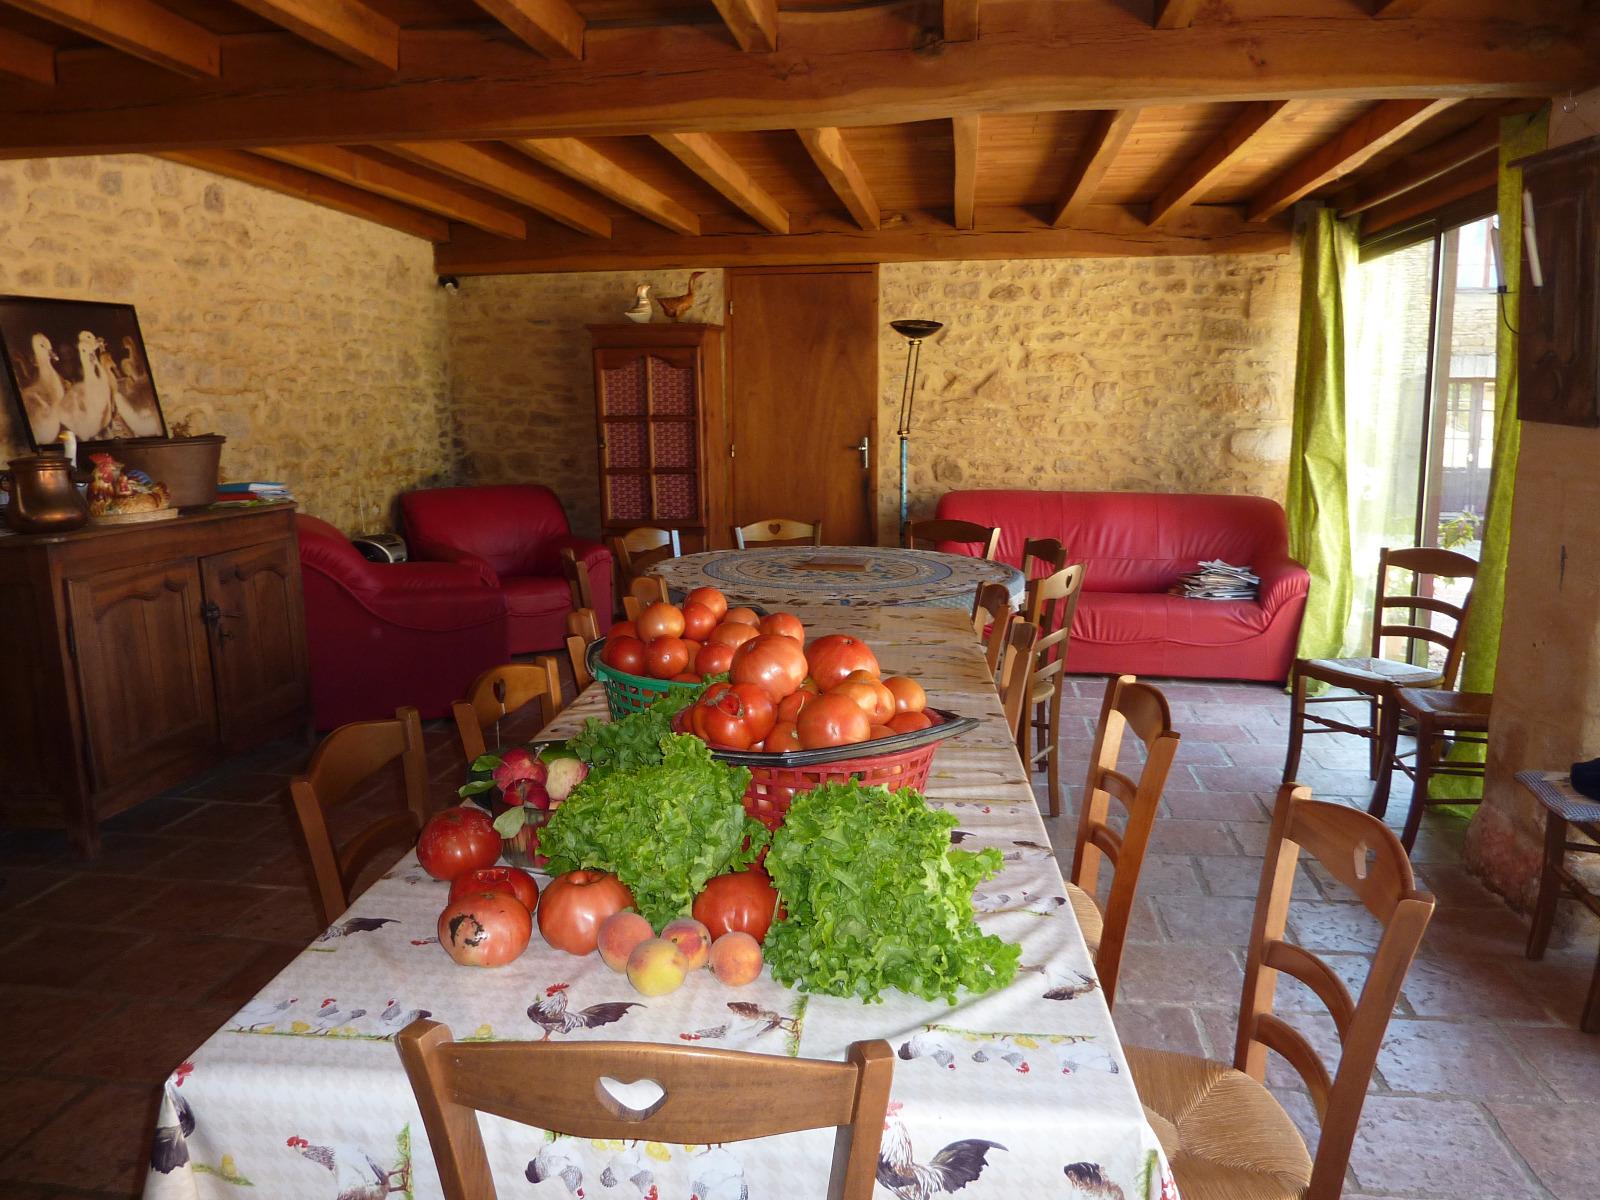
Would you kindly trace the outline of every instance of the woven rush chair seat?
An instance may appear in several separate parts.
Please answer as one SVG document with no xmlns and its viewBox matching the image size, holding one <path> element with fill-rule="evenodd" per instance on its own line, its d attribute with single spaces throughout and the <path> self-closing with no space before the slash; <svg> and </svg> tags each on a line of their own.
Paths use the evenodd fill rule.
<svg viewBox="0 0 1600 1200">
<path fill-rule="evenodd" d="M 1302 1137 L 1291 1118 L 1264 1087 L 1246 1074 L 1223 1063 L 1129 1045 L 1124 1047 L 1131 1074 L 1149 1121 L 1174 1172 L 1182 1179 L 1182 1200 L 1300 1200 L 1311 1179 L 1313 1162 Z"/>
<path fill-rule="evenodd" d="M 1104 930 L 1104 919 L 1096 902 L 1086 891 L 1069 881 L 1064 881 L 1068 900 L 1082 932 L 1091 957 L 1097 955 Z"/>
<path fill-rule="evenodd" d="M 1487 732 L 1492 702 L 1492 693 L 1462 692 L 1442 689 L 1408 688 L 1397 694 L 1401 712 L 1414 717 L 1426 717 L 1456 732 Z"/>
<path fill-rule="evenodd" d="M 1421 687 L 1441 682 L 1441 675 L 1437 670 L 1392 660 L 1368 657 L 1306 660 L 1301 669 L 1304 674 L 1339 687 L 1369 689 L 1375 685 L 1388 685 L 1394 687 Z"/>
</svg>

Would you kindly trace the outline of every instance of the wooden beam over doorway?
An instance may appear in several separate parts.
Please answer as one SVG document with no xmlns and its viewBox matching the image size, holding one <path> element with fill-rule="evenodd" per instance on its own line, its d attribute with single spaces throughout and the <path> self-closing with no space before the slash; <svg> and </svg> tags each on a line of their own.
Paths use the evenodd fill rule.
<svg viewBox="0 0 1600 1200">
<path fill-rule="evenodd" d="M 217 77 L 221 74 L 222 39 L 199 25 L 149 0 L 7 0 L 10 6 L 65 27 L 126 54 L 186 75 Z"/>
<path fill-rule="evenodd" d="M 878 230 L 881 222 L 879 206 L 857 162 L 846 143 L 842 131 L 836 127 L 802 129 L 796 131 L 817 166 L 860 227 L 867 230 Z"/>
</svg>

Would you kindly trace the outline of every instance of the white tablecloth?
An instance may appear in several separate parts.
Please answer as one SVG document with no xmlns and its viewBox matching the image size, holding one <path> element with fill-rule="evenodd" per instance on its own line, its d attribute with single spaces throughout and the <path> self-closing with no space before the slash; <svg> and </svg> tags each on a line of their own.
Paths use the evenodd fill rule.
<svg viewBox="0 0 1600 1200">
<path fill-rule="evenodd" d="M 949 1006 L 891 992 L 878 1004 L 799 994 L 763 977 L 745 988 L 730 990 L 702 971 L 672 995 L 646 999 L 596 957 L 574 958 L 535 941 L 518 961 L 492 972 L 456 967 L 431 939 L 447 886 L 426 877 L 409 854 L 169 1078 L 145 1197 L 436 1197 L 441 1194 L 422 1123 L 391 1038 L 423 1011 L 465 1040 L 650 1039 L 839 1060 L 852 1041 L 884 1037 L 898 1052 L 877 1195 L 926 1200 L 957 1192 L 962 1200 L 1074 1197 L 1097 1200 L 1156 1200 L 1177 1195 L 1139 1103 L 1045 833 L 965 616 L 949 610 L 832 610 L 803 614 L 809 629 L 858 634 L 875 647 L 886 669 L 918 674 L 936 705 L 983 718 L 980 727 L 940 748 L 926 791 L 933 803 L 958 814 L 963 848 L 1000 847 L 1006 866 L 978 895 L 981 927 L 1022 945 L 1022 969 L 1012 986 Z M 562 1138 L 484 1115 L 484 1135 L 502 1197 L 795 1200 L 824 1194 L 832 1130 L 709 1147 Z M 557 722 L 561 733 L 604 708 L 593 688 Z"/>
<path fill-rule="evenodd" d="M 979 583 L 1003 583 L 1008 589 L 1013 606 L 1020 606 L 1026 590 L 1023 573 L 1008 564 L 964 555 L 892 547 L 806 546 L 707 551 L 661 561 L 653 569 L 663 577 L 677 600 L 695 587 L 712 586 L 724 592 L 734 603 L 759 604 L 771 608 L 822 605 L 873 607 L 881 606 L 950 607 L 970 611 Z M 852 569 L 839 569 L 831 564 L 848 563 Z M 825 567 L 808 566 L 813 561 L 825 562 Z"/>
</svg>

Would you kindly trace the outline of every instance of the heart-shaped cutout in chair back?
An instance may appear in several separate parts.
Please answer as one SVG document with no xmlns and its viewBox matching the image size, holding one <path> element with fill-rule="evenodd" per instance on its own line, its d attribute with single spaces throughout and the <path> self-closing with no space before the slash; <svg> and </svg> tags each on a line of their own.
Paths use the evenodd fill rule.
<svg viewBox="0 0 1600 1200">
<path fill-rule="evenodd" d="M 608 1076 L 602 1076 L 596 1079 L 596 1096 L 603 1107 L 619 1120 L 644 1121 L 659 1110 L 667 1098 L 664 1088 L 655 1080 L 647 1079 L 624 1082 Z"/>
</svg>

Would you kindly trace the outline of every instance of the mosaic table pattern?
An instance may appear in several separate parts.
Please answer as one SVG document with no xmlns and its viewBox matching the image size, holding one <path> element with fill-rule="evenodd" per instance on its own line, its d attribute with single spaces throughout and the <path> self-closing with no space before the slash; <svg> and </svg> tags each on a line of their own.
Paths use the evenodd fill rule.
<svg viewBox="0 0 1600 1200">
<path fill-rule="evenodd" d="M 853 1041 L 883 1037 L 895 1049 L 894 1078 L 875 1190 L 883 1200 L 1005 1200 L 1046 1196 L 1077 1200 L 1173 1200 L 1178 1194 L 1140 1104 L 1037 809 L 965 615 L 949 610 L 834 610 L 802 613 L 809 627 L 864 637 L 890 670 L 916 672 L 936 705 L 981 718 L 979 727 L 939 748 L 928 783 L 930 803 L 957 814 L 963 848 L 999 847 L 1005 867 L 976 894 L 981 928 L 1022 945 L 1021 969 L 1011 986 L 949 1006 L 890 991 L 879 1004 L 799 993 L 763 977 L 732 990 L 701 971 L 670 996 L 643 998 L 594 955 L 576 959 L 535 940 L 519 960 L 493 971 L 456 967 L 434 943 L 434 927 L 448 887 L 425 876 L 410 853 L 170 1076 L 147 1181 L 146 1200 L 265 1197 L 440 1197 L 432 1154 L 392 1037 L 424 1013 L 467 1040 L 651 1040 L 839 1060 Z M 803 1200 L 824 1195 L 833 1134 L 827 1130 L 711 1146 L 580 1140 L 481 1115 L 484 1138 L 501 1196 L 601 1200 Z M 604 713 L 603 695 L 592 687 L 551 728 L 559 736 Z"/>
<path fill-rule="evenodd" d="M 787 609 L 802 605 L 951 607 L 970 611 L 979 583 L 1006 584 L 1014 607 L 1024 599 L 1024 576 L 1010 565 L 968 556 L 899 548 L 811 546 L 706 551 L 663 561 L 655 567 L 678 600 L 695 587 L 710 586 L 720 589 L 734 602 Z M 806 566 L 811 561 L 850 563 L 859 570 Z"/>
</svg>

